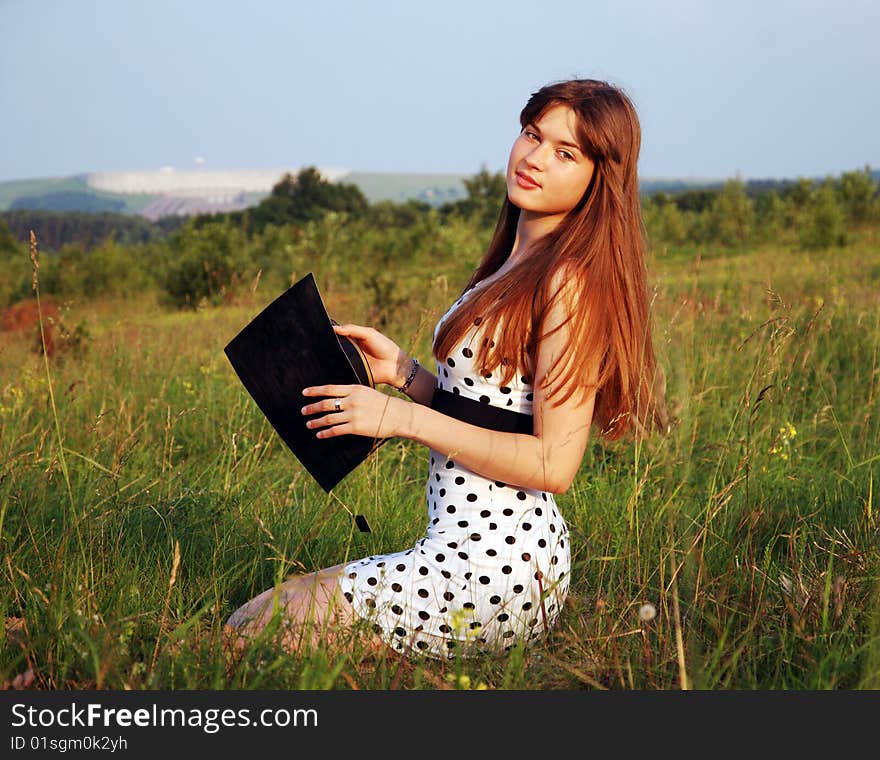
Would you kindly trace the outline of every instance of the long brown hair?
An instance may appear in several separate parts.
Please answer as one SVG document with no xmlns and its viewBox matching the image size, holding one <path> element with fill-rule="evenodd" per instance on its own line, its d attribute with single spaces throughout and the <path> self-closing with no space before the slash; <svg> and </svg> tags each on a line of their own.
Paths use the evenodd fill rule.
<svg viewBox="0 0 880 760">
<path fill-rule="evenodd" d="M 585 396 L 596 390 L 593 420 L 607 440 L 617 439 L 634 427 L 643 431 L 658 412 L 653 383 L 656 367 L 649 320 L 645 264 L 645 236 L 640 209 L 637 168 L 641 136 L 635 108 L 623 91 L 602 81 L 586 79 L 552 83 L 533 93 L 520 115 L 521 126 L 536 123 L 551 106 L 566 105 L 576 114 L 576 137 L 583 152 L 595 163 L 593 176 L 581 200 L 552 231 L 537 240 L 510 270 L 474 292 L 441 325 L 433 345 L 434 356 L 443 361 L 474 324 L 480 324 L 488 337 L 477 347 L 476 360 L 484 373 L 500 367 L 503 385 L 509 383 L 516 373 L 531 376 L 536 363 L 538 345 L 545 317 L 556 298 L 564 298 L 569 336 L 562 361 L 546 377 L 547 398 L 562 404 L 577 389 Z M 515 239 L 520 210 L 505 198 L 488 251 L 468 282 L 465 291 L 498 271 L 510 255 Z M 590 366 L 599 366 L 599 379 L 592 385 L 587 374 Z M 565 290 L 553 286 L 563 274 Z"/>
</svg>

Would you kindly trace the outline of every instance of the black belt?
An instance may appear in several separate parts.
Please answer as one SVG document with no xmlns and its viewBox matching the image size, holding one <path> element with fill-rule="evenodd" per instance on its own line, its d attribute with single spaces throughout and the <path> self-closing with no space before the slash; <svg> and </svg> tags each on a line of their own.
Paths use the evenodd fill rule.
<svg viewBox="0 0 880 760">
<path fill-rule="evenodd" d="M 498 407 L 443 390 L 438 387 L 434 391 L 430 407 L 442 413 L 460 420 L 485 428 L 505 432 L 533 434 L 533 416 Z"/>
</svg>

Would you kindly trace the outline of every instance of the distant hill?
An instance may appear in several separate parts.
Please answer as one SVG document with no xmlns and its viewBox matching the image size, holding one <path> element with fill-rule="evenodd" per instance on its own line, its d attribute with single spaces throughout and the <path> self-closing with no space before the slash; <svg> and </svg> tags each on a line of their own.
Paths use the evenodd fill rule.
<svg viewBox="0 0 880 760">
<path fill-rule="evenodd" d="M 42 178 L 0 182 L 0 211 L 36 209 L 62 212 L 69 211 L 139 215 L 154 221 L 161 218 L 235 210 L 256 204 L 271 192 L 272 187 L 286 172 L 297 173 L 299 168 L 271 170 L 174 170 L 167 168 L 153 172 L 110 172 L 64 177 Z M 343 169 L 321 169 L 328 180 L 356 184 L 371 203 L 385 200 L 401 203 L 414 199 L 436 206 L 467 197 L 463 180 L 471 175 L 457 174 L 354 172 Z M 643 178 L 640 191 L 647 196 L 660 191 L 671 194 L 687 190 L 721 188 L 725 178 Z M 747 190 L 757 192 L 774 188 L 781 189 L 797 180 L 789 178 L 746 179 Z M 870 172 L 874 180 L 880 180 L 880 169 Z M 825 177 L 814 177 L 813 181 L 821 181 Z"/>
</svg>

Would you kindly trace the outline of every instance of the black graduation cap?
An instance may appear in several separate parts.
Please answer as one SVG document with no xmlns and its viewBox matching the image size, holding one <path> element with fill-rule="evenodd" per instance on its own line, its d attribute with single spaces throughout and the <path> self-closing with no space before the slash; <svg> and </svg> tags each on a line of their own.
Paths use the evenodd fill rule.
<svg viewBox="0 0 880 760">
<path fill-rule="evenodd" d="M 320 439 L 315 437 L 315 431 L 306 427 L 307 417 L 301 414 L 300 408 L 316 398 L 301 396 L 305 387 L 328 384 L 361 384 L 374 387 L 368 362 L 355 342 L 336 334 L 317 288 L 313 274 L 309 273 L 272 302 L 229 342 L 224 351 L 243 384 L 276 431 L 310 474 L 327 493 L 386 440 L 354 435 Z M 364 530 L 365 521 L 359 518 L 358 527 Z"/>
</svg>

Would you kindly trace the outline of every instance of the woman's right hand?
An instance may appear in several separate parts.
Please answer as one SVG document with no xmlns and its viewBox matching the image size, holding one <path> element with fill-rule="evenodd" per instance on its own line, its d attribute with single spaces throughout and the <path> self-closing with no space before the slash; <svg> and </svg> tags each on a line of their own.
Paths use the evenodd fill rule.
<svg viewBox="0 0 880 760">
<path fill-rule="evenodd" d="M 352 324 L 333 325 L 334 331 L 339 335 L 348 337 L 357 344 L 367 359 L 375 383 L 386 383 L 398 388 L 403 385 L 411 368 L 411 358 L 392 340 L 380 332 L 373 328 Z"/>
</svg>

